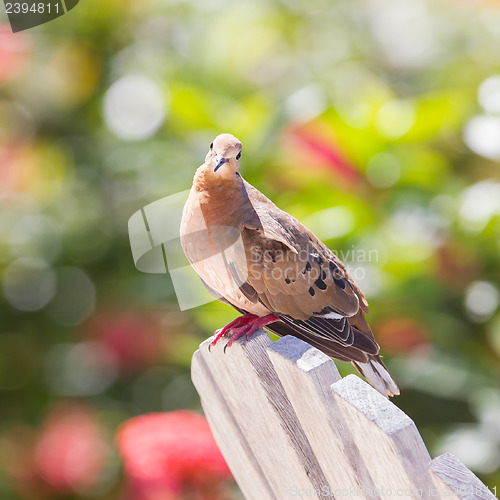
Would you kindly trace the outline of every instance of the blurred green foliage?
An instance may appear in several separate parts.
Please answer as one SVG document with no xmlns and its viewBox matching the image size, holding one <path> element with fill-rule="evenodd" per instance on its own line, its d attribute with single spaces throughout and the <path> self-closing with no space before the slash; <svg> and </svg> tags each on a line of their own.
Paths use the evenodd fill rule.
<svg viewBox="0 0 500 500">
<path fill-rule="evenodd" d="M 416 423 L 432 455 L 451 451 L 493 488 L 500 482 L 500 313 L 498 309 L 500 278 L 500 71 L 500 5 L 497 1 L 353 0 L 154 1 L 86 0 L 66 15 L 42 27 L 12 35 L 7 24 L 0 25 L 0 269 L 2 285 L 0 339 L 0 497 L 5 498 L 118 498 L 124 488 L 112 437 L 118 424 L 139 413 L 201 407 L 189 377 L 190 357 L 200 342 L 237 313 L 218 302 L 180 313 L 169 276 L 142 274 L 134 268 L 127 233 L 127 218 L 152 201 L 187 189 L 215 134 L 230 132 L 243 141 L 242 173 L 246 179 L 307 225 L 345 260 L 370 302 L 373 329 L 391 371 L 403 390 L 395 401 Z M 51 471 L 36 464 L 44 456 L 40 441 L 57 408 L 83 404 L 99 432 L 90 433 L 101 445 L 80 480 L 62 487 Z M 346 374 L 351 368 L 339 362 L 339 369 Z"/>
</svg>

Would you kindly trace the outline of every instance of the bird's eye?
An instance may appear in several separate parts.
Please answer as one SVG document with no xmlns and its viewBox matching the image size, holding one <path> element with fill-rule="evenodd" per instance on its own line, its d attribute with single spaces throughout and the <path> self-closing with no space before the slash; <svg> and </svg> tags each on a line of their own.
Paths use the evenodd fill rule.
<svg viewBox="0 0 500 500">
<path fill-rule="evenodd" d="M 211 143 L 210 148 L 211 151 L 213 148 L 213 143 Z"/>
<path fill-rule="evenodd" d="M 237 154 L 236 159 L 237 160 L 239 160 L 241 156 L 241 151 Z"/>
</svg>

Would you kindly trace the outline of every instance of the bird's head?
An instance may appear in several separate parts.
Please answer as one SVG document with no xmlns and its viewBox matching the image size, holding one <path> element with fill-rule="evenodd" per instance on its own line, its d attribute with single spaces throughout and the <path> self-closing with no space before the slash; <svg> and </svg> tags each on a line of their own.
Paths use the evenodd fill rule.
<svg viewBox="0 0 500 500">
<path fill-rule="evenodd" d="M 241 156 L 242 144 L 237 138 L 230 134 L 226 133 L 217 136 L 212 143 L 205 159 L 205 164 L 213 169 L 214 173 L 220 172 L 224 176 L 233 174 L 233 175 L 239 171 L 239 160 Z"/>
</svg>

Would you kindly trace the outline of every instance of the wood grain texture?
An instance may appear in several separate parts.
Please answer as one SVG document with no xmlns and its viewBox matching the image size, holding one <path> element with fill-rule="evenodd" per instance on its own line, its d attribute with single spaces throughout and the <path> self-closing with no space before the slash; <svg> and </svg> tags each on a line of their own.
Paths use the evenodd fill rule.
<svg viewBox="0 0 500 500">
<path fill-rule="evenodd" d="M 288 498 L 293 485 L 311 491 L 324 485 L 326 481 L 321 469 L 281 384 L 266 353 L 266 348 L 272 341 L 267 333 L 261 331 L 253 337 L 251 342 L 238 341 L 224 354 L 222 341 L 209 353 L 207 341 L 200 346 L 201 357 L 208 365 L 213 378 L 217 383 L 231 413 L 245 434 L 249 447 L 258 460 L 273 493 L 278 498 Z M 194 375 L 193 380 L 204 401 L 203 389 L 198 378 Z M 263 498 L 270 498 L 267 491 L 261 490 L 256 494 Z M 249 499 L 248 488 L 242 485 L 242 491 Z M 193 368 L 197 372 L 201 363 L 194 361 Z M 294 484 L 290 483 L 292 477 Z"/>
<path fill-rule="evenodd" d="M 466 467 L 452 454 L 444 454 L 432 460 L 430 467 L 433 475 L 437 480 L 436 482 L 440 490 L 446 492 L 442 496 L 447 495 L 447 498 L 453 497 L 465 500 L 492 500 L 496 499 L 495 495 Z M 440 489 L 443 485 L 447 488 L 443 490 Z"/>
<path fill-rule="evenodd" d="M 199 393 L 202 394 L 201 401 L 204 411 L 218 445 L 222 452 L 237 482 L 244 493 L 246 498 L 250 500 L 258 500 L 262 498 L 277 499 L 257 458 L 253 453 L 245 435 L 229 407 L 224 395 L 220 389 L 201 353 L 207 342 L 206 340 L 194 354 L 192 365 L 192 379 Z"/>
<path fill-rule="evenodd" d="M 436 487 L 429 470 L 430 456 L 412 420 L 403 412 L 374 389 L 355 375 L 349 375 L 332 386 L 337 402 L 347 422 L 363 460 L 371 474 L 376 492 L 384 492 L 386 496 L 417 496 L 423 498 L 431 498 Z"/>
<path fill-rule="evenodd" d="M 341 379 L 332 359 L 308 344 L 294 337 L 289 336 L 280 339 L 267 349 L 271 360 L 308 438 L 312 448 L 322 466 L 328 483 L 324 485 L 324 491 L 340 491 L 344 489 L 359 492 L 363 484 L 373 485 L 369 472 L 360 458 L 358 449 L 355 444 L 348 425 L 340 411 L 330 388 L 331 384 Z M 346 458 L 339 461 L 339 457 Z"/>
<path fill-rule="evenodd" d="M 333 498 L 354 497 L 363 499 L 385 497 L 435 499 L 439 498 L 471 500 L 496 498 L 476 476 L 451 455 L 444 455 L 432 460 L 413 421 L 403 412 L 368 384 L 353 374 L 341 379 L 333 361 L 320 351 L 295 337 L 287 336 L 273 343 L 267 333 L 260 331 L 248 342 L 240 338 L 225 354 L 223 340 L 209 353 L 208 346 L 213 338 L 204 342 L 193 356 L 192 377 L 214 435 L 246 499 Z"/>
</svg>

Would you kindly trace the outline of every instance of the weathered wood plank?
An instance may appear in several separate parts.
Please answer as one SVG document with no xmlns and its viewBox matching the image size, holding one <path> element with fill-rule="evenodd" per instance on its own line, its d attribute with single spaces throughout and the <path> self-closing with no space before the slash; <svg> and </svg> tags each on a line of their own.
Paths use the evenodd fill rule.
<svg viewBox="0 0 500 500">
<path fill-rule="evenodd" d="M 234 477 L 244 494 L 246 499 L 253 500 L 259 500 L 263 498 L 276 500 L 272 487 L 268 482 L 265 474 L 250 447 L 244 433 L 229 407 L 201 352 L 208 347 L 210 339 L 201 344 L 200 350 L 196 351 L 193 357 L 191 370 L 193 383 L 201 396 L 201 402 L 206 416 L 218 445 L 224 455 Z"/>
<path fill-rule="evenodd" d="M 371 474 L 375 487 L 375 491 L 383 496 L 417 496 L 421 498 L 431 498 L 436 487 L 429 470 L 430 456 L 412 420 L 403 412 L 368 384 L 355 375 L 349 375 L 332 385 L 336 400 L 348 424 L 355 443 L 360 451 L 362 459 Z"/>
<path fill-rule="evenodd" d="M 364 499 L 363 487 L 368 485 L 370 490 L 375 489 L 369 472 L 361 457 L 347 424 L 337 405 L 330 387 L 332 383 L 340 379 L 340 375 L 332 359 L 303 341 L 291 336 L 287 336 L 277 341 L 268 348 L 270 358 L 309 440 L 313 451 L 321 464 L 328 482 L 323 487 L 324 496 L 330 493 L 348 491 L 350 496 L 359 496 Z"/>
<path fill-rule="evenodd" d="M 466 467 L 454 456 L 450 454 L 444 454 L 433 459 L 430 465 L 430 468 L 438 486 L 441 496 L 449 498 L 449 490 L 453 491 L 452 492 L 451 498 L 455 497 L 464 500 L 495 500 L 496 496 Z"/>
<path fill-rule="evenodd" d="M 296 484 L 298 488 L 310 491 L 320 488 L 326 483 L 323 472 L 314 455 L 282 386 L 266 353 L 266 349 L 272 342 L 268 334 L 262 331 L 254 335 L 251 342 L 238 341 L 224 354 L 223 350 L 224 342 L 220 342 L 210 353 L 206 344 L 202 344 L 200 351 L 233 415 L 244 432 L 250 448 L 259 461 L 273 492 L 277 498 L 288 498 L 292 487 Z M 264 490 L 260 498 L 267 498 Z"/>
</svg>

